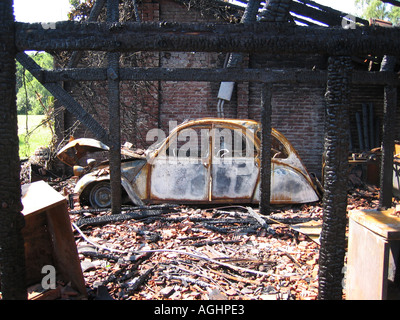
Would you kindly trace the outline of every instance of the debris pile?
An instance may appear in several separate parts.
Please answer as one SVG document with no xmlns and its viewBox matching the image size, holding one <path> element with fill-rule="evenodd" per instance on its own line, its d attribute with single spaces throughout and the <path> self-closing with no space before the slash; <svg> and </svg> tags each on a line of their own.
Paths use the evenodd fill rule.
<svg viewBox="0 0 400 320">
<path fill-rule="evenodd" d="M 108 210 L 81 208 L 73 192 L 77 177 L 66 179 L 52 177 L 46 182 L 70 201 L 69 212 L 89 299 L 104 300 L 260 300 L 316 300 L 318 295 L 318 278 L 319 234 L 322 224 L 323 207 L 321 203 L 286 206 L 273 206 L 271 216 L 261 216 L 256 207 L 235 206 L 213 207 L 191 207 L 165 204 L 140 207 L 123 207 L 121 215 L 114 215 Z M 360 187 L 354 187 L 349 191 L 348 210 L 361 209 L 377 209 L 379 205 L 379 188 L 369 184 L 364 184 Z M 58 299 L 75 299 L 74 295 L 63 294 L 68 284 L 62 284 L 49 296 Z"/>
<path fill-rule="evenodd" d="M 264 217 L 257 219 L 253 215 L 258 210 L 241 206 L 213 209 L 196 209 L 185 207 L 172 207 L 161 212 L 159 205 L 135 211 L 131 208 L 123 212 L 118 222 L 112 215 L 106 212 L 94 214 L 84 210 L 71 212 L 71 216 L 76 233 L 78 250 L 81 260 L 85 279 L 90 290 L 89 298 L 97 299 L 106 292 L 108 299 L 131 299 L 135 300 L 150 299 L 196 299 L 200 300 L 217 299 L 259 299 L 263 300 L 290 299 L 313 299 L 317 298 L 318 254 L 318 244 L 307 237 L 291 229 L 287 222 L 301 222 L 321 219 L 321 210 L 315 207 L 304 213 L 300 210 L 281 211 L 268 218 Z"/>
<path fill-rule="evenodd" d="M 71 211 L 70 216 L 75 230 L 76 242 L 90 299 L 137 300 L 283 300 L 316 300 L 318 293 L 318 265 L 319 247 L 318 238 L 298 231 L 304 229 L 295 227 L 307 224 L 322 226 L 322 206 L 318 203 L 297 206 L 275 207 L 270 217 L 259 216 L 257 208 L 234 206 L 214 208 L 197 208 L 164 205 L 139 208 L 128 207 L 117 217 L 106 211 L 86 209 Z M 349 209 L 374 209 L 379 205 L 378 188 L 370 186 L 366 189 L 353 189 L 349 194 Z"/>
</svg>

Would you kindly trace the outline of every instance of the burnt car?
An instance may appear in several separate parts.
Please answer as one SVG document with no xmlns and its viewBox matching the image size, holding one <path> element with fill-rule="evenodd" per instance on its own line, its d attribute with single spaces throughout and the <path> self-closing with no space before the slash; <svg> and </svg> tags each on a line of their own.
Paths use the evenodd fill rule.
<svg viewBox="0 0 400 320">
<path fill-rule="evenodd" d="M 126 148 L 122 148 L 121 173 L 121 183 L 125 202 L 137 205 L 163 203 L 196 204 L 236 203 L 257 204 L 260 198 L 260 149 L 261 125 L 257 121 L 248 120 L 208 118 L 184 122 L 174 128 L 167 137 L 155 129 L 149 132 L 147 138 L 156 142 L 142 153 Z M 273 128 L 272 133 L 271 164 L 271 204 L 295 204 L 315 202 L 319 200 L 319 195 L 311 177 L 293 146 L 281 133 Z M 77 162 L 84 154 L 85 147 L 88 152 L 109 150 L 107 146 L 95 140 L 83 138 L 72 141 L 57 153 L 59 159 L 75 168 L 74 173 L 81 176 L 75 187 L 75 192 L 79 195 L 81 204 L 99 208 L 111 207 L 109 161 L 96 164 L 92 160 L 87 167 L 76 167 Z"/>
</svg>

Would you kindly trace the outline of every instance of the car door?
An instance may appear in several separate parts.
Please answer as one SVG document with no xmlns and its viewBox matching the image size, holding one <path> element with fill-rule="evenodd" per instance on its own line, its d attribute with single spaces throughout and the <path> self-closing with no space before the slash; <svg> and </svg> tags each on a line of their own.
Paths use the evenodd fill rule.
<svg viewBox="0 0 400 320">
<path fill-rule="evenodd" d="M 259 172 L 259 167 L 257 159 L 257 151 L 254 145 L 254 139 L 251 138 L 252 132 L 242 127 L 237 126 L 215 125 L 212 130 L 212 150 L 211 173 L 211 196 L 212 200 L 230 200 L 233 202 L 251 202 L 254 194 Z"/>
<path fill-rule="evenodd" d="M 319 200 L 319 197 L 314 187 L 310 176 L 296 151 L 290 143 L 281 133 L 274 129 L 272 130 L 271 149 L 271 193 L 270 200 L 272 204 L 293 204 L 314 202 Z M 255 201 L 260 201 L 260 190 L 258 185 L 255 197 Z"/>
<path fill-rule="evenodd" d="M 191 126 L 180 130 L 172 134 L 167 138 L 165 143 L 160 149 L 151 166 L 150 189 L 150 196 L 151 200 L 159 200 L 185 202 L 209 202 L 210 157 L 210 128 L 206 126 Z"/>
</svg>

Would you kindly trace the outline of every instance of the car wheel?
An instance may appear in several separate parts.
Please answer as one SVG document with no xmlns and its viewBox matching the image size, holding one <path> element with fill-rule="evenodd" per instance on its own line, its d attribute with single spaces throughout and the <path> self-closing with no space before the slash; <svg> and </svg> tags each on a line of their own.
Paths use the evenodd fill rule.
<svg viewBox="0 0 400 320">
<path fill-rule="evenodd" d="M 93 187 L 90 192 L 89 197 L 89 201 L 92 207 L 97 208 L 107 208 L 111 207 L 111 198 L 112 200 L 111 191 L 111 187 L 109 182 L 100 182 L 93 186 Z"/>
</svg>

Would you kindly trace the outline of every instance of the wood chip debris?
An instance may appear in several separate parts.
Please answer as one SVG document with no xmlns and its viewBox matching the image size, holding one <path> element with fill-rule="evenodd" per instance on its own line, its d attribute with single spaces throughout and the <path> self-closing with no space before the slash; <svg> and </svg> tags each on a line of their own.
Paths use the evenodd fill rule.
<svg viewBox="0 0 400 320">
<path fill-rule="evenodd" d="M 100 225 L 76 223 L 93 217 L 110 216 L 108 212 L 90 214 L 84 210 L 72 212 L 70 216 L 75 230 L 76 242 L 86 283 L 89 291 L 89 299 L 96 299 L 98 287 L 107 288 L 110 296 L 117 300 L 207 300 L 212 299 L 241 300 L 313 299 L 317 298 L 318 260 L 319 245 L 307 237 L 293 230 L 285 223 L 272 222 L 267 218 L 254 218 L 254 213 L 258 214 L 258 209 L 238 206 L 223 208 L 191 208 L 182 206 L 156 216 L 150 215 L 143 218 L 113 222 Z M 283 221 L 302 221 L 321 218 L 321 210 L 314 209 L 304 214 L 299 211 L 288 216 L 278 215 L 270 216 Z"/>
</svg>

